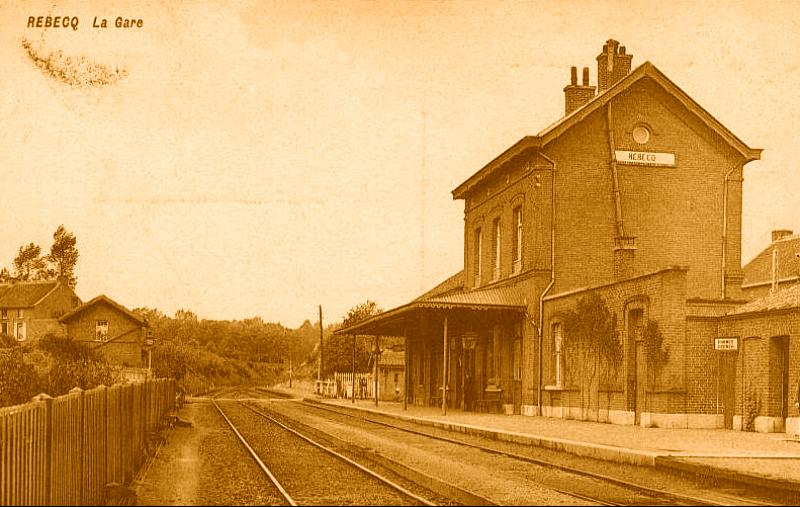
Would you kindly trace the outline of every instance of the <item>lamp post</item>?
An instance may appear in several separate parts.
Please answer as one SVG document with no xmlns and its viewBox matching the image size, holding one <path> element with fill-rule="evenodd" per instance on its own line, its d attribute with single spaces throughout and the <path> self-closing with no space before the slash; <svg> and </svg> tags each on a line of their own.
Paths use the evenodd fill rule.
<svg viewBox="0 0 800 507">
<path fill-rule="evenodd" d="M 147 377 L 149 380 L 152 376 L 152 347 L 154 344 L 154 340 L 152 330 L 148 329 L 146 332 L 145 342 L 145 346 L 147 350 L 148 354 Z"/>
</svg>

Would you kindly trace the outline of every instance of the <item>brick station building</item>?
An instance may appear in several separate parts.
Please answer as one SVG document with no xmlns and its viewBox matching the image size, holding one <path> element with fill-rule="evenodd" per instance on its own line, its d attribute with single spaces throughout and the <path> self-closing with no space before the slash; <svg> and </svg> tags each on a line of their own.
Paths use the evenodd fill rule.
<svg viewBox="0 0 800 507">
<path fill-rule="evenodd" d="M 589 84 L 589 69 L 584 67 L 580 84 L 575 66 L 565 89 L 565 116 L 536 135 L 524 136 L 454 189 L 453 198 L 464 201 L 464 269 L 413 301 L 337 332 L 343 334 L 397 335 L 406 337 L 407 402 L 416 404 L 515 413 L 665 427 L 731 428 L 782 431 L 798 414 L 787 400 L 796 383 L 800 351 L 793 315 L 779 330 L 764 328 L 773 317 L 749 311 L 742 291 L 741 232 L 743 171 L 747 163 L 759 159 L 761 150 L 749 147 L 648 61 L 631 70 L 632 56 L 616 40 L 608 40 L 597 57 L 597 86 Z M 565 316 L 589 295 L 600 296 L 609 311 L 619 345 L 617 356 L 587 388 L 575 374 L 578 360 L 565 347 Z M 771 355 L 786 357 L 787 365 L 780 377 L 782 398 L 774 402 L 772 380 L 763 380 L 761 395 L 743 387 Z M 774 345 L 751 346 L 752 366 L 739 352 L 742 333 L 769 338 L 774 331 L 783 336 Z M 659 330 L 661 356 L 652 354 L 653 325 Z M 764 403 L 745 402 L 763 396 Z"/>
</svg>

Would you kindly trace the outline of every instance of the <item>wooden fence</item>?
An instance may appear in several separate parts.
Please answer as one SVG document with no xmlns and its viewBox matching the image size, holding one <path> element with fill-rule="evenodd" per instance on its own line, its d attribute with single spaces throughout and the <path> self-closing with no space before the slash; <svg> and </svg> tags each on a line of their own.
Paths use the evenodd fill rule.
<svg viewBox="0 0 800 507">
<path fill-rule="evenodd" d="M 175 382 L 171 379 L 160 379 L 146 382 L 95 388 L 87 391 L 76 389 L 62 397 L 41 399 L 25 404 L 0 409 L 0 505 L 96 505 L 105 503 L 106 484 L 129 484 L 148 452 L 148 438 L 158 430 L 160 422 L 175 407 Z"/>
</svg>

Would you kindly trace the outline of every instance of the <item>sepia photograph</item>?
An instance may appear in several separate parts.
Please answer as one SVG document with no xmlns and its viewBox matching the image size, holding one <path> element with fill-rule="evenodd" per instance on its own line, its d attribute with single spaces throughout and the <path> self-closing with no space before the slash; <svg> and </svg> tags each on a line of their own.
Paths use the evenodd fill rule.
<svg viewBox="0 0 800 507">
<path fill-rule="evenodd" d="M 6 178 L 0 208 L 0 505 L 798 505 L 800 495 L 800 135 L 800 2 L 787 0 L 0 0 L 0 173 Z"/>
</svg>

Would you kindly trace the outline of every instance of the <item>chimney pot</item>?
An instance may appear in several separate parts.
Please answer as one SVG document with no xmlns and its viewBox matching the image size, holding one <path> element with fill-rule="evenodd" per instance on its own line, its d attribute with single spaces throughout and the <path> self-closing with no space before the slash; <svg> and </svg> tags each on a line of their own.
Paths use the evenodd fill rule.
<svg viewBox="0 0 800 507">
<path fill-rule="evenodd" d="M 631 71 L 632 55 L 627 53 L 625 46 L 620 45 L 618 41 L 610 39 L 603 45 L 603 50 L 601 54 L 596 57 L 598 77 L 597 82 L 598 93 L 611 87 L 617 82 L 626 76 Z"/>
<path fill-rule="evenodd" d="M 772 242 L 778 241 L 779 240 L 793 235 L 793 231 L 788 229 L 779 229 L 777 230 L 773 230 L 772 233 Z"/>
<path fill-rule="evenodd" d="M 571 85 L 577 85 L 577 67 L 572 65 L 571 70 Z"/>
<path fill-rule="evenodd" d="M 583 77 L 582 82 L 583 86 L 589 86 L 589 68 L 587 67 L 583 67 Z"/>
</svg>

